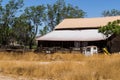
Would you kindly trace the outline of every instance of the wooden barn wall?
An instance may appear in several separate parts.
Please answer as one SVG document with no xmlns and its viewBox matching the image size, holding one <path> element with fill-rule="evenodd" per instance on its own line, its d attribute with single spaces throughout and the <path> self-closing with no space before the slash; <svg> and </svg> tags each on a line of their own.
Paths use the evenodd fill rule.
<svg viewBox="0 0 120 80">
<path fill-rule="evenodd" d="M 38 41 L 38 47 L 57 47 L 66 48 L 75 47 L 75 42 L 77 41 Z M 97 46 L 101 51 L 103 47 L 104 48 L 106 45 L 106 41 L 104 40 L 100 41 L 91 41 L 87 42 L 87 45 L 85 46 Z M 84 42 L 80 42 L 80 46 L 78 47 L 85 47 L 84 44 Z"/>
<path fill-rule="evenodd" d="M 107 47 L 109 52 L 113 53 L 118 52 L 120 52 L 120 35 L 112 35 L 109 39 L 108 37 L 107 43 Z"/>
<path fill-rule="evenodd" d="M 74 42 L 72 41 L 38 41 L 38 46 L 39 48 L 42 44 L 42 47 L 58 47 L 65 48 L 74 47 Z"/>
</svg>

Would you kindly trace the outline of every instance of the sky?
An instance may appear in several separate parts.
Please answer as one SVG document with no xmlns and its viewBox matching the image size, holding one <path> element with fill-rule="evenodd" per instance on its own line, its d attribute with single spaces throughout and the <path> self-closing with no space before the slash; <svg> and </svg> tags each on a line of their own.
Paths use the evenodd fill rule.
<svg viewBox="0 0 120 80">
<path fill-rule="evenodd" d="M 86 16 L 87 17 L 99 17 L 103 16 L 101 15 L 104 10 L 108 10 L 115 9 L 120 10 L 120 0 L 65 0 L 65 2 L 74 5 L 72 6 L 77 6 L 81 9 L 87 13 Z M 39 5 L 42 4 L 52 4 L 56 2 L 58 0 L 24 0 L 25 4 L 25 6 Z"/>
<path fill-rule="evenodd" d="M 102 12 L 105 10 L 109 10 L 114 9 L 120 10 L 120 0 L 65 0 L 66 3 L 68 4 L 68 3 L 73 5 L 74 6 L 78 6 L 80 10 L 81 8 L 85 13 L 86 11 L 86 16 L 84 17 L 101 17 L 102 16 Z M 26 7 L 39 5 L 43 4 L 47 5 L 45 4 L 52 4 L 56 2 L 58 0 L 24 0 L 24 4 L 26 4 L 24 6 Z M 10 1 L 8 0 L 3 0 L 4 4 L 6 4 L 6 2 Z"/>
<path fill-rule="evenodd" d="M 65 3 L 68 4 L 68 3 L 74 6 L 78 6 L 80 10 L 81 8 L 85 13 L 86 11 L 86 16 L 84 17 L 91 18 L 98 17 L 102 17 L 102 13 L 104 10 L 108 10 L 115 9 L 120 10 L 120 0 L 65 0 Z M 49 4 L 53 4 L 58 0 L 24 0 L 24 7 L 35 6 L 45 4 L 43 5 Z M 7 3 L 9 0 L 3 0 L 3 5 Z M 40 27 L 41 30 L 43 27 Z"/>
</svg>

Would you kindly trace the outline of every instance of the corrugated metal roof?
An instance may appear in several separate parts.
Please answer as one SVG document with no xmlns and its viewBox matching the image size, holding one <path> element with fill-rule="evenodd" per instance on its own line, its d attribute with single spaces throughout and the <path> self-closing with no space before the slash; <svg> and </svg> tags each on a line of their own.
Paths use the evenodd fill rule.
<svg viewBox="0 0 120 80">
<path fill-rule="evenodd" d="M 106 25 L 108 22 L 112 22 L 112 21 L 120 19 L 120 16 L 115 16 L 111 17 L 107 17 L 95 18 L 75 18 L 65 19 L 59 24 L 54 28 L 57 29 L 64 29 L 67 28 L 65 29 L 72 28 L 98 28 L 98 27 Z"/>
<path fill-rule="evenodd" d="M 105 35 L 101 34 L 103 33 L 98 33 L 98 29 L 91 29 L 89 30 L 56 30 L 49 33 L 43 36 L 38 38 L 37 40 L 52 41 L 94 41 L 105 40 L 106 39 Z"/>
</svg>

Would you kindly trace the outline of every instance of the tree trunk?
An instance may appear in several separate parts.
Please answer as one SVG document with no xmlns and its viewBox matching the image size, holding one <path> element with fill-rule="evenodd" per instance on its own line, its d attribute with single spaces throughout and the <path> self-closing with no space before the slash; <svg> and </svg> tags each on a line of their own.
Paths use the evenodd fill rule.
<svg viewBox="0 0 120 80">
<path fill-rule="evenodd" d="M 32 49 L 32 39 L 29 44 L 29 49 Z"/>
</svg>

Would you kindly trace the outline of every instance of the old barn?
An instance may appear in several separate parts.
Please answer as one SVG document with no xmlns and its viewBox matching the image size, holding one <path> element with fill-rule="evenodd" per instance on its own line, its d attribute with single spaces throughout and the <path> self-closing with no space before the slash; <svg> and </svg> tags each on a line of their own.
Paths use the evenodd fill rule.
<svg viewBox="0 0 120 80">
<path fill-rule="evenodd" d="M 37 38 L 38 44 L 38 48 L 42 50 L 44 49 L 48 49 L 52 48 L 50 49 L 61 50 L 77 50 L 81 52 L 82 52 L 84 47 L 89 46 L 97 46 L 100 52 L 103 47 L 106 47 L 107 42 L 106 42 L 107 37 L 101 33 L 98 32 L 98 29 L 102 26 L 106 25 L 108 22 L 112 22 L 112 21 L 120 19 L 120 16 L 116 16 L 114 17 L 109 17 L 93 18 L 76 18 L 64 19 L 61 23 L 57 25 L 53 31 L 41 37 Z"/>
</svg>

